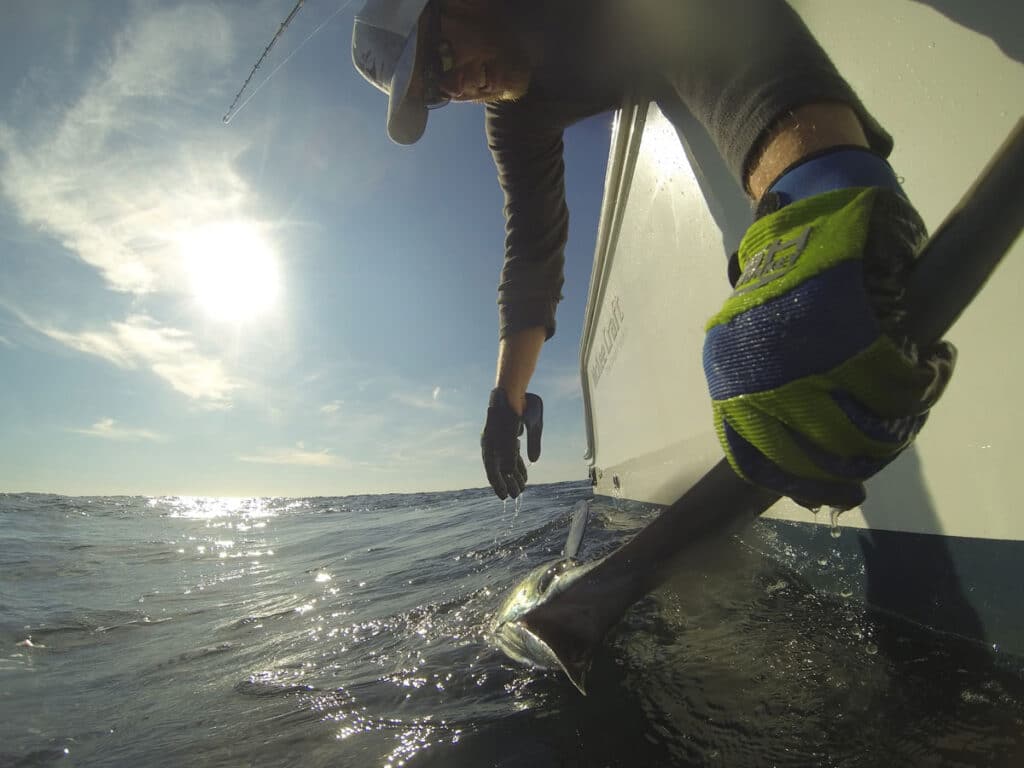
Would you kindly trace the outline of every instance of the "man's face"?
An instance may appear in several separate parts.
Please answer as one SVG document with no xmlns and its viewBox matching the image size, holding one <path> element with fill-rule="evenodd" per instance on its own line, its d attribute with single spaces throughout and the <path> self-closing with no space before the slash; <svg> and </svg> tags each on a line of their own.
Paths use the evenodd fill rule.
<svg viewBox="0 0 1024 768">
<path fill-rule="evenodd" d="M 524 95 L 529 85 L 530 67 L 524 45 L 514 32 L 517 27 L 509 23 L 507 3 L 490 0 L 449 0 L 443 3 L 440 25 L 441 38 L 450 44 L 454 58 L 454 66 L 443 75 L 440 83 L 442 92 L 454 101 L 474 101 L 487 102 L 516 99 Z"/>
</svg>

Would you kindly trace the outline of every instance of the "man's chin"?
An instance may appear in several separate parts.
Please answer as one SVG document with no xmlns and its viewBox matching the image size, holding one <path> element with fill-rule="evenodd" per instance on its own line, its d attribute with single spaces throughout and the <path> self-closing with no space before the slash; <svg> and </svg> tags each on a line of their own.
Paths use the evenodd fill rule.
<svg viewBox="0 0 1024 768">
<path fill-rule="evenodd" d="M 514 78 L 513 82 L 507 84 L 499 91 L 495 95 L 486 100 L 492 102 L 507 102 L 519 100 L 526 94 L 529 86 L 529 76 L 524 75 Z"/>
<path fill-rule="evenodd" d="M 474 100 L 478 103 L 500 103 L 517 101 L 525 95 L 525 91 L 521 90 L 508 89 Z"/>
</svg>

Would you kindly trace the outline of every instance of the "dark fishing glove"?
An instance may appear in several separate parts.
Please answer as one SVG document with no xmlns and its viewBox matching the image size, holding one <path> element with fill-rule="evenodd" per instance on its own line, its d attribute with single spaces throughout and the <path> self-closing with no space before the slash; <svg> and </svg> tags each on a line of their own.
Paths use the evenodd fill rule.
<svg viewBox="0 0 1024 768">
<path fill-rule="evenodd" d="M 884 187 L 840 189 L 815 195 L 772 211 L 773 200 L 766 194 L 757 218 L 740 244 L 735 289 L 720 312 L 708 321 L 703 363 L 713 403 L 715 429 L 730 464 L 745 479 L 810 507 L 828 504 L 842 508 L 856 506 L 866 498 L 863 483 L 909 447 L 950 378 L 956 350 L 945 341 L 921 350 L 902 333 L 904 287 L 926 233 L 920 217 L 901 195 Z"/>
<path fill-rule="evenodd" d="M 516 498 L 521 494 L 527 483 L 527 470 L 520 454 L 520 436 L 525 429 L 527 433 L 527 453 L 531 464 L 539 459 L 541 450 L 541 435 L 543 427 L 543 405 L 540 397 L 530 393 L 526 394 L 526 407 L 522 417 L 516 414 L 509 404 L 505 390 L 496 387 L 490 394 L 486 421 L 481 437 L 481 453 L 488 481 L 498 497 L 504 500 L 508 497 Z"/>
</svg>

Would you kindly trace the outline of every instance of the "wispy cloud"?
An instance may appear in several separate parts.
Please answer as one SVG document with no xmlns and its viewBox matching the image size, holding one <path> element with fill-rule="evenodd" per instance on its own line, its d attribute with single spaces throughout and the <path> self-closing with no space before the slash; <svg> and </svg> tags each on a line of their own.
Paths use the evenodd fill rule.
<svg viewBox="0 0 1024 768">
<path fill-rule="evenodd" d="M 335 400 L 324 405 L 319 409 L 322 414 L 329 415 L 334 415 L 338 413 L 343 405 L 343 401 L 339 400 Z"/>
<path fill-rule="evenodd" d="M 178 245 L 183 234 L 206 223 L 242 215 L 254 196 L 231 165 L 240 150 L 238 134 L 227 134 L 215 119 L 198 119 L 205 84 L 216 82 L 231 52 L 230 26 L 223 14 L 210 6 L 184 5 L 175 9 L 141 10 L 116 37 L 110 57 L 70 106 L 43 127 L 20 130 L 0 121 L 0 189 L 10 199 L 23 222 L 52 236 L 83 261 L 97 269 L 112 289 L 136 294 L 183 288 Z"/>
<path fill-rule="evenodd" d="M 103 418 L 88 428 L 82 429 L 70 429 L 71 432 L 114 441 L 146 441 L 161 442 L 166 441 L 166 437 L 150 430 L 119 426 L 115 420 L 110 418 Z"/>
<path fill-rule="evenodd" d="M 547 372 L 538 377 L 537 390 L 545 399 L 580 399 L 582 395 L 582 388 L 578 369 L 561 368 Z"/>
<path fill-rule="evenodd" d="M 138 3 L 96 70 L 79 79 L 87 84 L 80 92 L 32 106 L 30 88 L 21 98 L 25 109 L 0 123 L 0 189 L 23 224 L 60 242 L 70 254 L 96 269 L 110 290 L 135 295 L 185 292 L 191 288 L 181 250 L 191 234 L 217 222 L 252 219 L 260 204 L 254 191 L 235 169 L 236 160 L 247 147 L 240 131 L 225 131 L 209 99 L 226 74 L 233 54 L 232 28 L 224 13 L 211 4 L 185 4 L 168 9 Z M 201 352 L 188 332 L 166 325 L 151 314 L 130 316 L 104 327 L 69 331 L 63 324 L 26 321 L 32 328 L 71 348 L 104 359 L 124 369 L 149 369 L 188 398 L 216 407 L 225 406 L 237 385 L 220 361 Z"/>
<path fill-rule="evenodd" d="M 380 446 L 387 463 L 394 466 L 414 466 L 429 465 L 438 461 L 451 460 L 462 462 L 475 462 L 479 460 L 479 446 L 477 433 L 481 425 L 475 422 L 463 421 L 436 429 L 426 429 L 418 428 Z"/>
<path fill-rule="evenodd" d="M 290 448 L 266 450 L 257 454 L 238 456 L 239 461 L 250 463 L 299 466 L 339 469 L 349 469 L 353 467 L 352 462 L 325 449 L 318 451 L 307 450 L 301 442 L 294 447 Z"/>
<path fill-rule="evenodd" d="M 13 348 L 14 344 L 4 336 L 0 335 L 0 346 L 5 346 L 9 348 Z"/>
<path fill-rule="evenodd" d="M 435 386 L 432 390 L 429 396 L 416 392 L 397 392 L 392 394 L 392 399 L 405 405 L 419 409 L 439 410 L 445 407 L 441 399 L 442 394 L 442 390 L 440 386 Z"/>
<path fill-rule="evenodd" d="M 96 356 L 124 369 L 148 368 L 177 391 L 209 407 L 219 408 L 229 406 L 232 392 L 240 386 L 225 370 L 221 362 L 200 352 L 187 332 L 172 328 L 162 327 L 150 318 L 142 315 L 129 316 L 124 322 L 113 322 L 107 330 L 68 331 L 34 319 L 16 310 L 12 309 L 29 328 L 79 352 Z"/>
</svg>

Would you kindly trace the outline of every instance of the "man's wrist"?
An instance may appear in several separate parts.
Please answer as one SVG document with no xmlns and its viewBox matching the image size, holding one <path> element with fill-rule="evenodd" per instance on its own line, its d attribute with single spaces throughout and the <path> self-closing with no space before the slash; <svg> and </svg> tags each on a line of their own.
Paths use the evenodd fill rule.
<svg viewBox="0 0 1024 768">
<path fill-rule="evenodd" d="M 516 388 L 500 381 L 495 388 L 502 391 L 509 406 L 517 415 L 521 417 L 525 411 L 526 401 L 525 396 L 526 392 L 525 388 Z"/>
<path fill-rule="evenodd" d="M 784 171 L 806 157 L 832 147 L 843 146 L 869 146 L 863 127 L 853 109 L 847 105 L 839 103 L 818 103 L 799 107 L 780 119 L 761 140 L 749 162 L 744 179 L 744 186 L 755 202 L 759 200 L 772 182 L 776 180 Z"/>
</svg>

